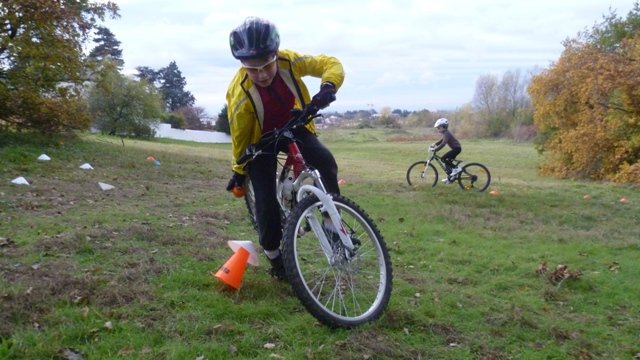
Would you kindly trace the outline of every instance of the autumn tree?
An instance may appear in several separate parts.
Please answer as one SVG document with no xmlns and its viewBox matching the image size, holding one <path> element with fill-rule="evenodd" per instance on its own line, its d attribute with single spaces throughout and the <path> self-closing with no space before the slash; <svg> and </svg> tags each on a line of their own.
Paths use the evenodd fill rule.
<svg viewBox="0 0 640 360">
<path fill-rule="evenodd" d="M 381 108 L 380 111 L 378 119 L 378 123 L 384 127 L 389 128 L 399 128 L 401 127 L 396 117 L 392 112 L 391 108 L 386 106 L 386 107 Z"/>
<path fill-rule="evenodd" d="M 80 85 L 85 79 L 85 70 L 82 52 L 82 45 L 99 21 L 104 20 L 106 15 L 117 16 L 118 6 L 111 2 L 101 2 L 66 0 L 53 1 L 45 0 L 3 0 L 0 4 L 0 126 L 20 130 L 33 129 L 49 133 L 75 129 L 86 129 L 90 122 L 85 103 L 80 92 Z"/>
<path fill-rule="evenodd" d="M 422 127 L 426 126 L 428 127 L 432 127 L 436 120 L 440 117 L 442 117 L 440 112 L 432 112 L 428 110 L 424 109 L 423 110 L 412 112 L 414 113 L 409 114 L 406 120 L 407 125 L 412 126 L 418 127 Z"/>
<path fill-rule="evenodd" d="M 188 107 L 180 107 L 173 112 L 182 116 L 184 120 L 184 126 L 186 129 L 201 130 L 205 128 L 205 124 L 201 120 L 207 116 L 205 108 L 194 106 Z"/>
<path fill-rule="evenodd" d="M 613 12 L 591 30 L 580 34 L 576 38 L 565 41 L 564 50 L 559 60 L 534 78 L 529 88 L 534 108 L 534 120 L 540 132 L 537 141 L 538 150 L 547 154 L 546 162 L 541 166 L 542 173 L 563 177 L 572 177 L 640 183 L 640 57 L 640 6 L 636 3 L 625 19 L 618 18 Z"/>
</svg>

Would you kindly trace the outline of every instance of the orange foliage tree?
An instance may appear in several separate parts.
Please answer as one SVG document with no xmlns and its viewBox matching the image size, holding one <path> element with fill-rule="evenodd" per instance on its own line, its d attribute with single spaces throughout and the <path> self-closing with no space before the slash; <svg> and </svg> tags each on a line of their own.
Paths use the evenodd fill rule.
<svg viewBox="0 0 640 360">
<path fill-rule="evenodd" d="M 0 8 L 0 128 L 35 130 L 48 133 L 74 129 L 87 129 L 90 122 L 86 102 L 82 97 L 81 86 L 87 77 L 82 45 L 96 25 L 108 15 L 117 16 L 117 4 L 110 2 L 96 2 L 89 0 L 1 0 Z"/>
<path fill-rule="evenodd" d="M 528 90 L 534 107 L 534 120 L 539 132 L 536 144 L 539 151 L 548 154 L 540 169 L 542 173 L 562 177 L 590 178 L 597 180 L 610 180 L 623 183 L 640 183 L 640 8 L 637 3 L 625 21 L 617 18 L 614 13 L 589 33 L 583 33 L 581 37 L 566 41 L 564 50 L 559 60 L 550 67 L 533 78 Z"/>
</svg>

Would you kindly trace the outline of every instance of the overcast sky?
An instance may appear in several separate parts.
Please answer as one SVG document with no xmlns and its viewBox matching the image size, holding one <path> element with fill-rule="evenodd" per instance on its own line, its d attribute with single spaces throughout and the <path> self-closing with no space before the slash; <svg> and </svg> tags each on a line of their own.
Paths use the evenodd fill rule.
<svg viewBox="0 0 640 360">
<path fill-rule="evenodd" d="M 239 64 L 230 54 L 228 33 L 250 15 L 269 19 L 279 28 L 282 47 L 309 54 L 329 54 L 341 60 L 346 72 L 345 82 L 337 95 L 337 100 L 328 110 L 342 111 L 388 107 L 409 110 L 441 110 L 454 109 L 472 100 L 477 77 L 488 74 L 500 76 L 507 71 L 519 70 L 524 73 L 536 68 L 545 68 L 558 59 L 563 49 L 562 41 L 600 22 L 611 8 L 624 19 L 633 6 L 633 0 L 543 0 L 531 1 L 509 0 L 362 0 L 234 0 L 114 0 L 120 7 L 120 18 L 107 21 L 106 25 L 121 43 L 126 73 L 135 73 L 136 66 L 148 66 L 157 70 L 175 60 L 187 82 L 186 89 L 196 97 L 196 105 L 204 108 L 214 117 L 224 105 L 226 88 Z M 319 84 L 315 78 L 304 78 L 313 93 Z"/>
</svg>

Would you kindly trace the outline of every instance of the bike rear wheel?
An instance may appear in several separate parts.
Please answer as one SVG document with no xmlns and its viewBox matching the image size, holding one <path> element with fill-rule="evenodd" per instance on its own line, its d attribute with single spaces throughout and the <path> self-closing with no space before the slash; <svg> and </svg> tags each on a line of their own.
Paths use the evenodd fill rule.
<svg viewBox="0 0 640 360">
<path fill-rule="evenodd" d="M 491 177 L 489 170 L 484 165 L 477 163 L 469 163 L 463 167 L 461 172 L 457 176 L 457 181 L 459 185 L 463 190 L 467 190 L 481 192 L 487 189 L 490 185 Z"/>
<path fill-rule="evenodd" d="M 356 246 L 349 260 L 345 255 L 346 249 L 338 237 L 332 242 L 333 236 L 327 235 L 331 243 L 333 266 L 325 254 L 316 235 L 308 226 L 308 219 L 314 216 L 321 225 L 325 216 L 321 210 L 323 204 L 316 196 L 310 195 L 298 203 L 290 215 L 284 232 L 282 249 L 285 268 L 290 283 L 299 300 L 314 317 L 327 326 L 348 328 L 377 319 L 388 305 L 392 287 L 392 269 L 388 250 L 381 234 L 369 216 L 356 204 L 343 196 L 333 195 L 333 200 L 341 216 L 343 225 Z"/>
<path fill-rule="evenodd" d="M 418 161 L 411 165 L 408 169 L 406 175 L 406 179 L 409 185 L 415 188 L 435 187 L 438 181 L 438 173 L 434 165 L 430 162 L 428 166 L 426 161 Z"/>
</svg>

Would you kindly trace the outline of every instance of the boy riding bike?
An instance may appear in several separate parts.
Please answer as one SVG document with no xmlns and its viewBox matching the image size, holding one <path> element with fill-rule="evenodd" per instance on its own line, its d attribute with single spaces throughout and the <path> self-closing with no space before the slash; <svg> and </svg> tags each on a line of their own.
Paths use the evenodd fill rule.
<svg viewBox="0 0 640 360">
<path fill-rule="evenodd" d="M 430 151 L 436 152 L 443 148 L 447 144 L 451 150 L 444 154 L 441 158 L 446 167 L 448 177 L 442 181 L 446 184 L 452 183 L 456 176 L 462 169 L 453 164 L 453 160 L 455 160 L 456 156 L 460 154 L 462 150 L 460 143 L 448 129 L 449 121 L 445 118 L 440 118 L 435 122 L 434 126 L 442 136 L 437 142 L 429 146 Z"/>
<path fill-rule="evenodd" d="M 233 174 L 227 186 L 228 191 L 244 185 L 246 174 L 250 179 L 255 193 L 255 207 L 260 243 L 272 266 L 271 275 L 282 280 L 286 277 L 279 248 L 282 238 L 280 211 L 276 193 L 277 152 L 287 150 L 276 144 L 245 166 L 236 162 L 250 145 L 256 143 L 263 134 L 283 127 L 291 117 L 291 109 L 301 109 L 309 102 L 319 109 L 327 107 L 335 98 L 335 93 L 344 80 L 344 72 L 341 64 L 336 58 L 324 55 L 313 56 L 300 54 L 290 50 L 279 50 L 280 38 L 275 25 L 264 19 L 250 17 L 230 33 L 230 44 L 232 55 L 241 62 L 241 66 L 229 86 L 226 95 L 232 145 L 232 166 Z M 338 194 L 337 165 L 332 153 L 317 139 L 314 122 L 295 130 L 301 152 L 308 163 L 320 172 L 328 192 Z M 312 99 L 302 79 L 303 75 L 322 78 L 320 90 Z"/>
</svg>

